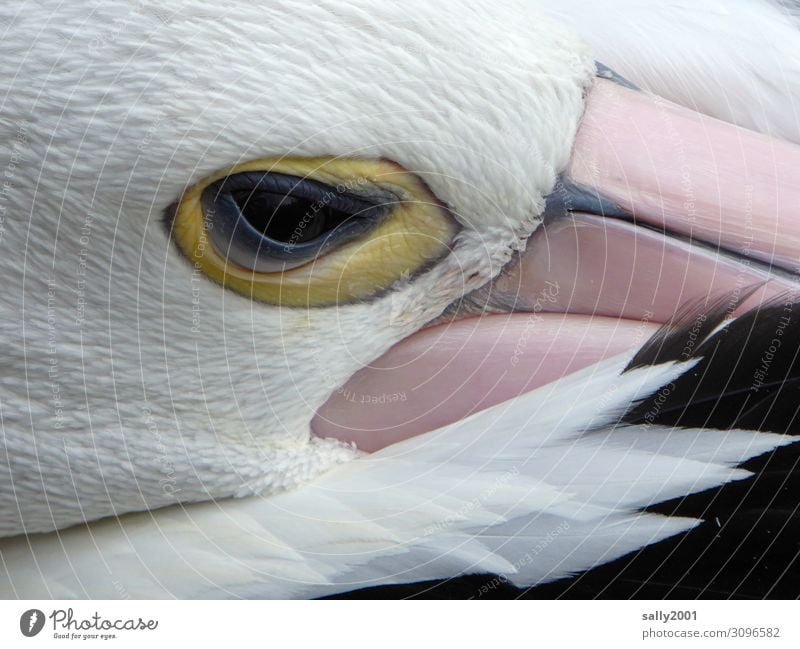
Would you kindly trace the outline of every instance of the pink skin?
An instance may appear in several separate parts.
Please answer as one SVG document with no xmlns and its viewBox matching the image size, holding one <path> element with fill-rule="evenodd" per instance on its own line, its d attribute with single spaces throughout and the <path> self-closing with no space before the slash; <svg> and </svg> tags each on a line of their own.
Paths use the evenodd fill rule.
<svg viewBox="0 0 800 649">
<path fill-rule="evenodd" d="M 460 419 L 642 343 L 688 301 L 722 293 L 737 295 L 754 286 L 761 286 L 739 309 L 752 307 L 771 297 L 800 294 L 800 285 L 787 273 L 774 274 L 760 263 L 734 259 L 700 246 L 622 221 L 581 213 L 558 219 L 534 233 L 524 254 L 493 283 L 493 294 L 514 305 L 517 313 L 466 319 L 425 329 L 394 346 L 382 357 L 356 374 L 321 407 L 311 425 L 315 434 L 355 442 L 359 448 L 369 452 Z M 599 79 L 590 94 L 567 177 L 595 190 L 634 214 L 637 223 L 646 223 L 796 272 L 800 264 L 800 148 L 714 120 L 647 94 L 632 91 Z"/>
<path fill-rule="evenodd" d="M 520 311 L 534 308 L 537 299 L 542 311 L 607 316 L 665 323 L 687 302 L 725 293 L 737 296 L 750 287 L 762 285 L 739 309 L 752 307 L 769 298 L 800 292 L 800 287 L 789 279 L 771 274 L 757 264 L 746 265 L 712 251 L 627 222 L 579 213 L 547 225 L 533 235 L 521 260 L 496 280 L 492 290 L 507 303 L 514 303 Z M 543 301 L 539 298 L 553 286 L 559 288 L 551 300 Z"/>
<path fill-rule="evenodd" d="M 641 344 L 658 328 L 656 324 L 609 318 L 530 313 L 470 318 L 425 329 L 396 345 L 379 359 L 356 374 L 322 406 L 312 424 L 313 433 L 353 441 L 361 450 L 373 451 L 411 436 L 429 431 L 543 385 L 604 358 L 609 357 Z"/>
</svg>

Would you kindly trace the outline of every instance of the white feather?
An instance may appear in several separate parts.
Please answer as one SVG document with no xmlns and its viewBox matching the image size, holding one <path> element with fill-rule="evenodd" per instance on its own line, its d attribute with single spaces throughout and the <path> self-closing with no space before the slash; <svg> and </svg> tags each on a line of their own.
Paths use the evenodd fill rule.
<svg viewBox="0 0 800 649">
<path fill-rule="evenodd" d="M 581 0 L 529 0 L 533 5 L 577 30 L 591 47 L 595 58 L 639 86 L 683 105 L 735 124 L 800 143 L 800 34 L 797 3 L 760 0 L 670 0 L 659 2 L 636 0 L 608 0 L 592 3 Z"/>
</svg>

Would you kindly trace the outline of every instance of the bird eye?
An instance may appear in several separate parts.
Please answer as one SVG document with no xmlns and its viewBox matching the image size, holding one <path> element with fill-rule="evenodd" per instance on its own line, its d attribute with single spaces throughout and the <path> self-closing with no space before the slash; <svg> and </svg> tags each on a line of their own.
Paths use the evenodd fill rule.
<svg viewBox="0 0 800 649">
<path fill-rule="evenodd" d="M 203 209 L 211 240 L 219 252 L 240 266 L 262 273 L 280 272 L 304 265 L 346 243 L 360 238 L 376 227 L 391 212 L 391 207 L 399 199 L 385 190 L 363 198 L 351 192 L 344 183 L 334 187 L 310 179 L 270 172 L 243 172 L 228 176 L 209 185 L 202 193 Z"/>
<path fill-rule="evenodd" d="M 176 207 L 172 223 L 173 236 L 182 252 L 211 279 L 255 299 L 288 306 L 321 306 L 363 299 L 378 294 L 402 277 L 408 277 L 446 253 L 457 228 L 451 215 L 417 176 L 388 161 L 323 158 L 283 158 L 252 161 L 206 179 L 187 190 Z"/>
</svg>

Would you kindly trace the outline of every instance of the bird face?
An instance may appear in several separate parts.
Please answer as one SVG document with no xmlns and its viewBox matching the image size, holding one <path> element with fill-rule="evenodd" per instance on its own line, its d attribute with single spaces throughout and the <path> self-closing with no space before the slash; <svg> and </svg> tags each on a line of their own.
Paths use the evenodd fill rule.
<svg viewBox="0 0 800 649">
<path fill-rule="evenodd" d="M 458 315 L 507 303 L 533 312 L 535 299 L 553 278 L 531 269 L 541 249 L 545 217 L 545 201 L 566 169 L 569 183 L 608 192 L 607 176 L 571 153 L 594 73 L 592 57 L 577 40 L 516 2 L 487 10 L 481 3 L 305 3 L 283 0 L 258 5 L 232 0 L 171 10 L 107 1 L 90 10 L 60 6 L 43 36 L 36 11 L 21 19 L 3 46 L 3 60 L 18 71 L 2 80 L 6 97 L 6 226 L 0 270 L 10 286 L 3 300 L 3 341 L 13 378 L 1 386 L 11 462 L 4 489 L 13 484 L 23 511 L 2 529 L 39 531 L 115 513 L 187 501 L 286 489 L 356 455 L 349 419 L 335 422 L 345 433 L 309 425 L 330 395 L 363 367 L 447 312 Z M 632 212 L 637 196 L 626 195 L 625 169 L 613 171 L 618 182 L 606 201 Z M 603 149 L 601 125 L 594 136 L 581 130 L 590 157 Z M 602 115 L 619 98 L 611 88 L 600 106 L 586 116 Z"/>
<path fill-rule="evenodd" d="M 553 192 L 548 196 L 543 225 L 535 230 L 526 247 L 494 279 L 450 308 L 438 324 L 450 324 L 421 331 L 360 372 L 329 399 L 312 424 L 317 433 L 351 440 L 369 450 L 457 421 L 480 409 L 495 405 L 601 359 L 642 344 L 660 324 L 726 296 L 727 312 L 733 314 L 771 300 L 796 300 L 800 237 L 795 212 L 800 197 L 797 146 L 726 124 L 631 87 L 602 68 L 590 91 L 570 160 Z M 513 312 L 512 316 L 462 320 L 464 313 Z"/>
<path fill-rule="evenodd" d="M 488 14 L 478 3 L 409 4 L 268 2 L 199 2 L 172 10 L 119 2 L 99 3 L 88 12 L 71 7 L 25 14 L 2 44 L 4 62 L 18 72 L 5 78 L 4 126 L 10 177 L 5 196 L 6 229 L 0 270 L 11 287 L 3 298 L 4 344 L 14 379 L 2 387 L 11 466 L 3 488 L 15 492 L 22 514 L 10 512 L 3 531 L 38 531 L 116 512 L 292 486 L 355 454 L 350 445 L 311 438 L 308 422 L 329 394 L 359 368 L 436 317 L 458 297 L 482 286 L 521 248 L 537 223 L 558 170 L 566 164 L 594 64 L 580 43 L 519 5 Z M 225 216 L 253 213 L 248 201 L 265 201 L 296 222 L 260 232 L 284 247 L 288 262 L 269 257 L 261 243 L 252 248 Z M 339 221 L 356 227 L 341 238 Z M 46 31 L 39 33 L 44 14 L 53 18 Z M 254 255 L 266 265 L 247 268 Z"/>
</svg>

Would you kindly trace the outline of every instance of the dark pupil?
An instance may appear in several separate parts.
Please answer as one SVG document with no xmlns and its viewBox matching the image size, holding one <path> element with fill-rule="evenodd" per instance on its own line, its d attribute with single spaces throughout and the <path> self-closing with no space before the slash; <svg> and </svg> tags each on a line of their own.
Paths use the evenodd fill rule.
<svg viewBox="0 0 800 649">
<path fill-rule="evenodd" d="M 232 196 L 242 214 L 252 226 L 273 240 L 286 243 L 302 243 L 314 239 L 323 234 L 332 230 L 349 218 L 349 214 L 332 208 L 321 201 L 314 201 L 303 198 L 257 190 L 233 192 Z"/>
</svg>

